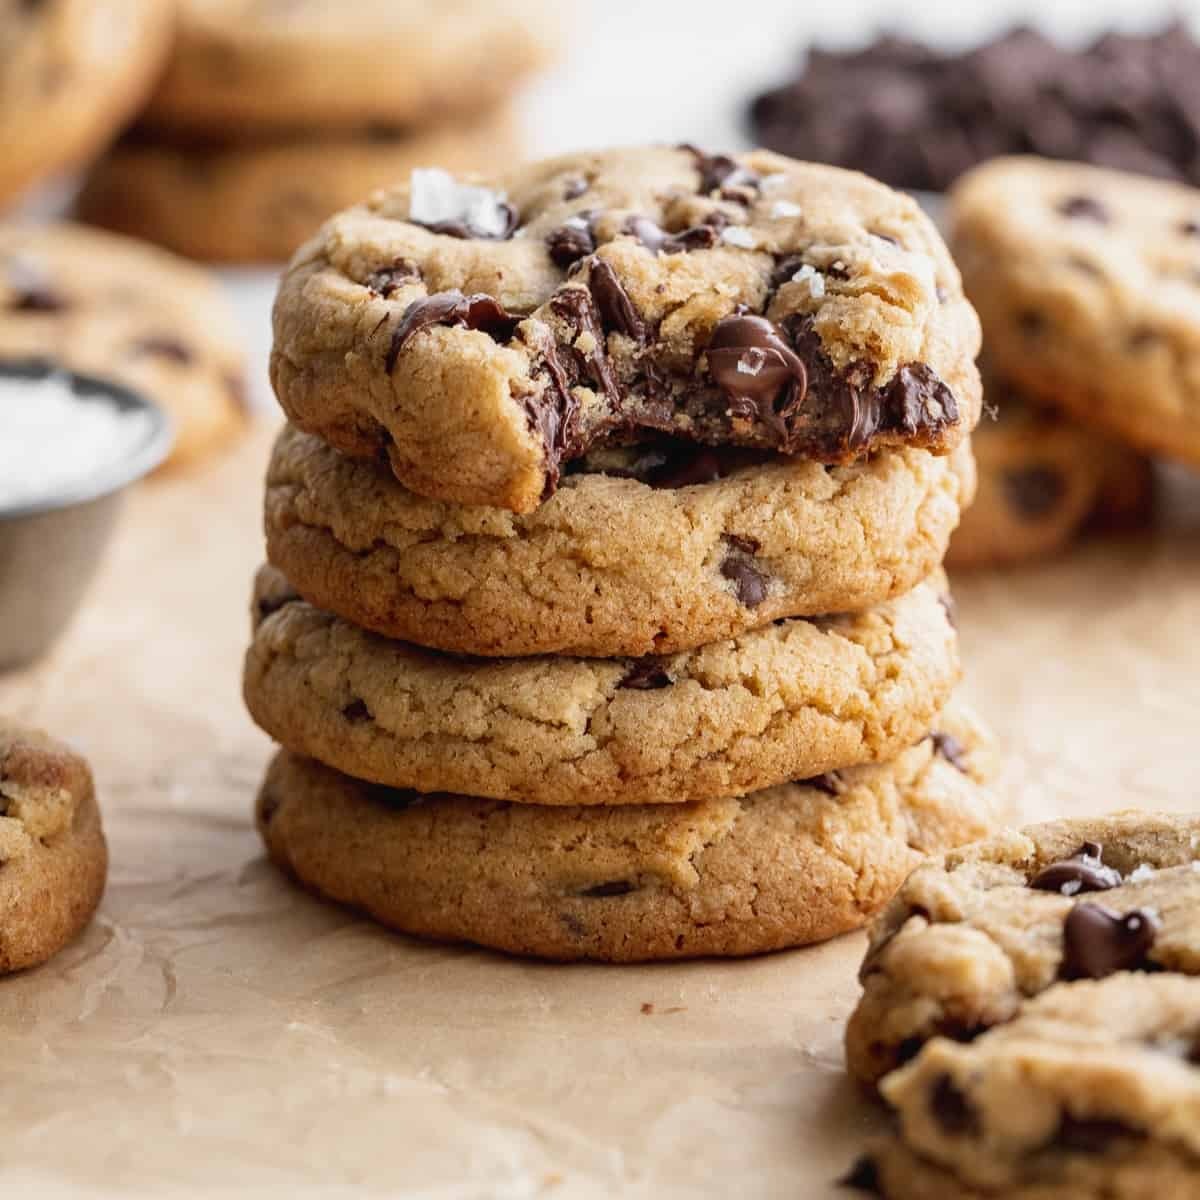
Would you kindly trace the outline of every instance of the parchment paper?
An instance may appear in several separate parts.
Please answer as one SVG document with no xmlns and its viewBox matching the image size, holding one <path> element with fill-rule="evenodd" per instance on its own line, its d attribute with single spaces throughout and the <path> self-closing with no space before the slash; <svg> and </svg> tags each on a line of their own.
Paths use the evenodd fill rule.
<svg viewBox="0 0 1200 1200">
<path fill-rule="evenodd" d="M 17 1197 L 95 1196 L 482 1197 L 825 1197 L 880 1116 L 842 1078 L 840 1028 L 856 996 L 862 936 L 754 961 L 630 968 L 544 966 L 399 939 L 294 890 L 263 861 L 249 813 L 268 744 L 245 717 L 238 697 L 249 579 L 261 553 L 259 513 L 268 429 L 203 474 L 149 485 L 133 497 L 111 558 L 82 618 L 48 663 L 0 681 L 0 707 L 70 738 L 93 759 L 112 847 L 112 879 L 99 919 L 82 939 L 47 967 L 0 983 L 0 1194 Z M 1008 754 L 1004 793 L 1025 819 L 1126 807 L 1200 808 L 1200 497 L 1179 479 L 1160 531 L 1126 543 L 1093 543 L 1058 565 L 960 581 L 958 592 L 970 697 L 994 725 Z"/>
</svg>

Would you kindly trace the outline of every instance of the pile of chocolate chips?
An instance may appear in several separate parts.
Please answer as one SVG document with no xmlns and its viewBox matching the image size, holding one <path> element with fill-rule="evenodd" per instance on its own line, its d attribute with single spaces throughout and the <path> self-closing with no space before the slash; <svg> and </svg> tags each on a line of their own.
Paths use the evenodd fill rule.
<svg viewBox="0 0 1200 1200">
<path fill-rule="evenodd" d="M 1200 184 L 1200 48 L 1181 24 L 1151 36 L 1107 35 L 1079 53 L 1062 49 L 1032 29 L 1019 28 L 972 51 L 952 56 L 909 41 L 888 36 L 858 51 L 838 53 L 814 48 L 797 80 L 756 98 L 749 113 L 754 136 L 761 144 L 792 156 L 859 169 L 897 187 L 942 191 L 970 166 L 997 155 L 1027 153 L 1086 162 Z"/>
</svg>

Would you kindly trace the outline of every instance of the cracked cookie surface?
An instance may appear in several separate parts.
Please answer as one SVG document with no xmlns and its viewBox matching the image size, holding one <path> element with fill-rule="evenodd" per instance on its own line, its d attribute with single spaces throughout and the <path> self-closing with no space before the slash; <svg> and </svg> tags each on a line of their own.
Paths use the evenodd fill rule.
<svg viewBox="0 0 1200 1200">
<path fill-rule="evenodd" d="M 999 412 L 998 420 L 984 419 L 971 437 L 978 478 L 978 492 L 954 533 L 946 559 L 949 567 L 982 567 L 1022 563 L 1059 554 L 1087 530 L 1130 529 L 1148 517 L 1153 505 L 1153 473 L 1150 461 L 1120 443 L 1052 410 L 1026 403 L 1020 393 L 987 380 L 985 394 Z"/>
<path fill-rule="evenodd" d="M 526 165 L 484 184 L 426 172 L 334 218 L 294 257 L 275 304 L 272 382 L 292 422 L 354 456 L 386 455 L 399 481 L 431 498 L 529 511 L 554 491 L 566 464 L 592 450 L 663 434 L 707 444 L 757 447 L 832 463 L 854 461 L 881 447 L 912 446 L 948 453 L 979 419 L 978 323 L 940 236 L 914 201 L 860 175 L 757 152 L 731 159 L 685 147 L 578 154 Z"/>
<path fill-rule="evenodd" d="M 448 169 L 498 167 L 517 158 L 519 142 L 513 113 L 501 106 L 468 124 L 445 125 L 410 134 L 388 132 L 331 135 L 309 130 L 301 138 L 262 142 L 188 146 L 137 138 L 120 143 L 90 171 L 76 206 L 81 219 L 130 235 L 145 238 L 192 258 L 211 261 L 285 261 L 325 218 L 420 166 L 438 165 Z"/>
<path fill-rule="evenodd" d="M 352 4 L 331 4 L 323 0 L 289 0 L 285 3 L 264 3 L 260 0 L 180 0 L 178 35 L 168 70 L 142 119 L 154 127 L 174 132 L 199 133 L 234 140 L 308 126 L 344 130 L 376 125 L 406 129 L 457 113 L 485 113 L 506 98 L 521 79 L 550 58 L 556 41 L 556 7 L 542 0 L 357 0 Z"/>
<path fill-rule="evenodd" d="M 84 760 L 57 741 L 0 717 L 0 974 L 35 966 L 49 959 L 75 937 L 90 920 L 101 899 L 107 872 L 107 853 L 89 767 Z"/>
<path fill-rule="evenodd" d="M 85 373 L 114 380 L 158 402 L 173 418 L 176 436 L 169 463 L 187 463 L 217 449 L 244 428 L 249 418 L 242 351 L 233 316 L 215 278 L 194 265 L 142 242 L 68 223 L 36 226 L 0 225 L 0 358 L 48 358 Z"/>
<path fill-rule="evenodd" d="M 133 116 L 151 88 L 167 56 L 173 24 L 171 6 L 155 0 L 0 0 L 0 191 L 0 204 L 58 172 L 78 165 L 100 151 Z"/>
<path fill-rule="evenodd" d="M 923 1200 L 927 1197 L 1029 1200 L 1192 1200 L 1200 1191 L 1200 979 L 1173 973 L 1124 973 L 1101 979 L 1057 984 L 1030 1001 L 1015 1019 L 964 1046 L 942 1038 L 929 1043 L 912 1063 L 886 1077 L 880 1089 L 898 1118 L 898 1133 L 873 1148 L 859 1171 L 875 1177 L 875 1194 L 891 1200 Z"/>
<path fill-rule="evenodd" d="M 627 961 L 757 953 L 818 941 L 857 927 L 884 903 L 920 855 L 978 836 L 993 824 L 989 753 L 975 722 L 952 710 L 939 724 L 939 732 L 955 738 L 958 750 L 952 763 L 928 737 L 892 761 L 769 789 L 738 799 L 717 799 L 687 804 L 550 809 L 456 796 L 424 796 L 366 784 L 284 751 L 270 767 L 258 804 L 259 827 L 273 860 L 308 886 L 330 898 L 361 908 L 400 931 L 441 939 L 469 941 L 519 954 L 556 959 Z"/>
<path fill-rule="evenodd" d="M 344 457 L 313 436 L 288 428 L 278 440 L 268 470 L 266 504 L 268 556 L 311 603 L 381 634 L 448 651 L 494 656 L 564 653 L 600 657 L 674 652 L 733 636 L 781 617 L 859 610 L 908 591 L 938 567 L 961 507 L 973 491 L 973 463 L 965 445 L 946 458 L 904 448 L 844 467 L 676 444 L 615 450 L 580 461 L 553 497 L 530 514 L 426 500 L 401 486 L 383 464 Z"/>
<path fill-rule="evenodd" d="M 871 945 L 861 971 L 864 993 L 847 1029 L 847 1059 L 852 1074 L 872 1083 L 911 1057 L 932 1037 L 963 1041 L 1017 1017 L 1029 1001 L 1064 979 L 1103 978 L 1116 972 L 1139 972 L 1131 987 L 1168 974 L 1200 975 L 1200 817 L 1126 813 L 1088 820 L 1072 820 L 1029 827 L 951 853 L 916 870 L 872 927 Z"/>
<path fill-rule="evenodd" d="M 1139 449 L 1194 463 L 1200 462 L 1200 189 L 1097 168 L 1018 158 L 998 160 L 969 173 L 953 191 L 949 212 L 952 242 L 966 289 L 984 324 L 989 361 L 1007 378 L 1078 419 Z"/>
<path fill-rule="evenodd" d="M 674 803 L 738 794 L 847 766 L 890 759 L 932 729 L 959 676 L 957 644 L 946 606 L 944 577 L 935 577 L 905 596 L 860 615 L 788 620 L 698 649 L 664 657 L 616 660 L 545 657 L 508 660 L 464 659 L 377 637 L 287 594 L 277 571 L 260 572 L 255 615 L 259 623 L 246 660 L 243 692 L 254 720 L 286 748 L 368 781 L 425 792 L 450 792 L 546 805 Z"/>
</svg>

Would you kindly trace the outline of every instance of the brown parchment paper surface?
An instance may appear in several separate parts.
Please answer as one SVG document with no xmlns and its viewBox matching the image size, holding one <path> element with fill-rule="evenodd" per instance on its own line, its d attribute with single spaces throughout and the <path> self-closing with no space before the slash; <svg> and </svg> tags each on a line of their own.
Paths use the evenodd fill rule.
<svg viewBox="0 0 1200 1200">
<path fill-rule="evenodd" d="M 249 813 L 269 745 L 244 716 L 238 693 L 250 574 L 260 558 L 261 478 L 271 431 L 262 428 L 235 453 L 199 474 L 149 484 L 132 497 L 111 556 L 80 620 L 48 662 L 0 681 L 0 708 L 66 736 L 93 760 L 113 853 L 109 891 L 94 926 L 48 967 L 0 982 L 0 1193 L 7 1196 L 567 1197 L 825 1197 L 881 1116 L 843 1080 L 839 1036 L 855 995 L 862 936 L 754 961 L 623 968 L 545 966 L 395 937 L 289 887 L 263 859 Z M 1003 791 L 1018 816 L 1033 819 L 1134 805 L 1200 809 L 1200 498 L 1179 479 L 1160 530 L 1129 542 L 1091 545 L 1048 567 L 958 581 L 968 696 L 993 724 L 1008 757 Z"/>
</svg>

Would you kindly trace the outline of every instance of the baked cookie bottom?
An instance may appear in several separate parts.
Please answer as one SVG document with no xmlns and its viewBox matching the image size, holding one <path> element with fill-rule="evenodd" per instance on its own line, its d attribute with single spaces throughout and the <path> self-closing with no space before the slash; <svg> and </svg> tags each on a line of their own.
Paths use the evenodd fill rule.
<svg viewBox="0 0 1200 1200">
<path fill-rule="evenodd" d="M 981 835 L 993 825 L 992 759 L 985 736 L 968 716 L 948 712 L 937 730 L 890 763 L 842 771 L 743 797 L 677 805 L 545 808 L 456 796 L 424 796 L 366 784 L 284 750 L 273 760 L 260 794 L 256 817 L 270 857 L 315 893 L 366 911 L 398 931 L 441 940 L 465 941 L 521 955 L 558 960 L 636 961 L 754 954 L 819 941 L 861 926 L 890 896 L 921 856 Z"/>
</svg>

